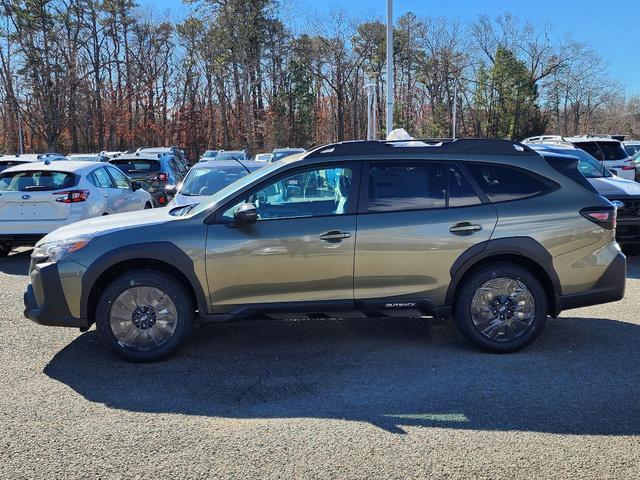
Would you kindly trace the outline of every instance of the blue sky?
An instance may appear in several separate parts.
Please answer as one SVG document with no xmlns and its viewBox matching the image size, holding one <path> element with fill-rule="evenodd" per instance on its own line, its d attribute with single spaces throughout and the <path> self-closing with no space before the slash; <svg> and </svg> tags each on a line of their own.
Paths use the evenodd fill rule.
<svg viewBox="0 0 640 480">
<path fill-rule="evenodd" d="M 508 11 L 539 24 L 548 23 L 553 27 L 554 34 L 560 37 L 567 33 L 577 40 L 587 41 L 607 61 L 611 76 L 622 83 L 628 92 L 640 94 L 640 0 L 620 0 L 609 3 L 596 0 L 513 0 L 509 2 L 494 0 L 460 0 L 440 2 L 419 0 L 394 0 L 394 18 L 408 11 L 421 15 L 456 17 L 465 20 L 481 14 L 494 15 Z M 292 21 L 302 27 L 309 12 L 315 11 L 321 14 L 339 5 L 353 15 L 366 18 L 377 17 L 384 19 L 386 12 L 386 0 L 349 0 L 344 2 L 300 0 L 292 0 L 292 8 L 287 10 Z M 151 5 L 162 12 L 169 10 L 176 15 L 184 15 L 187 9 L 180 0 L 139 0 L 142 5 Z"/>
</svg>

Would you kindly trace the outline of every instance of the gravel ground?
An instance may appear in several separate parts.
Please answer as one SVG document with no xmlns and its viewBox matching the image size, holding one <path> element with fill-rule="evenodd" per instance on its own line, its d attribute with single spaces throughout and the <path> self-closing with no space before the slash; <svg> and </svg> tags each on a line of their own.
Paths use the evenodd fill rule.
<svg viewBox="0 0 640 480">
<path fill-rule="evenodd" d="M 506 356 L 482 354 L 469 347 L 451 324 L 428 320 L 270 321 L 210 326 L 198 331 L 187 348 L 166 362 L 148 365 L 128 364 L 118 360 L 100 346 L 93 330 L 81 335 L 77 330 L 41 327 L 22 318 L 22 293 L 25 286 L 29 250 L 0 260 L 0 336 L 5 339 L 0 348 L 0 478 L 284 478 L 364 478 L 490 478 L 640 478 L 640 260 L 630 261 L 627 297 L 618 303 L 572 311 L 557 320 L 550 320 L 542 337 L 524 352 Z"/>
</svg>

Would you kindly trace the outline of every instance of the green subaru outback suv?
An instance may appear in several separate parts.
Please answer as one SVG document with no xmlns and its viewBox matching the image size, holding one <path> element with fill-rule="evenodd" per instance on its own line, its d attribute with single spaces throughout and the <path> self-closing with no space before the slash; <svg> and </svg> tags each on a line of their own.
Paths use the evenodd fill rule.
<svg viewBox="0 0 640 480">
<path fill-rule="evenodd" d="M 25 294 L 26 316 L 41 324 L 87 329 L 94 323 L 103 342 L 127 360 L 152 361 L 169 356 L 188 340 L 193 328 L 203 323 L 295 313 L 313 318 L 362 316 L 417 317 L 453 317 L 466 338 L 486 352 L 512 352 L 527 346 L 542 332 L 547 316 L 557 316 L 562 310 L 622 299 L 625 286 L 626 260 L 614 238 L 616 211 L 577 171 L 577 158 L 556 154 L 540 154 L 521 144 L 507 141 L 460 140 L 407 142 L 345 142 L 322 147 L 266 166 L 214 194 L 207 203 L 109 216 L 81 222 L 58 229 L 41 240 L 32 253 L 30 283 Z"/>
</svg>

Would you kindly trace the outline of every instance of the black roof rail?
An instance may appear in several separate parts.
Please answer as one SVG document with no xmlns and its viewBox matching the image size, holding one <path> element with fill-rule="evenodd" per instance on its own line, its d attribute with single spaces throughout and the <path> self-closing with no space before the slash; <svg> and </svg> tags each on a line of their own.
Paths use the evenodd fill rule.
<svg viewBox="0 0 640 480">
<path fill-rule="evenodd" d="M 407 149 L 404 153 L 412 152 L 419 153 L 439 153 L 460 154 L 464 153 L 506 155 L 538 155 L 529 146 L 510 140 L 503 140 L 432 138 L 430 139 L 393 140 L 365 141 L 346 141 L 318 147 L 309 152 L 304 158 L 310 158 L 324 156 L 383 154 L 401 153 L 403 148 Z"/>
</svg>

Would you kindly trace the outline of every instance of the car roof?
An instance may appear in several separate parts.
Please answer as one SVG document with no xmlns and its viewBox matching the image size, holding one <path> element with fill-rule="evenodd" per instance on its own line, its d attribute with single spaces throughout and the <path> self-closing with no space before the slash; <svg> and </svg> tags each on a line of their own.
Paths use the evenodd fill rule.
<svg viewBox="0 0 640 480">
<path fill-rule="evenodd" d="M 282 148 L 277 148 L 272 151 L 275 152 L 284 152 L 289 151 L 304 152 L 305 150 L 304 148 L 300 147 L 286 147 Z"/>
<path fill-rule="evenodd" d="M 44 161 L 38 162 L 31 162 L 18 165 L 6 169 L 1 173 L 9 173 L 19 171 L 50 171 L 76 173 L 80 173 L 85 169 L 92 169 L 102 165 L 91 161 L 78 161 L 68 160 L 63 162 L 55 162 L 45 163 Z"/>
<path fill-rule="evenodd" d="M 40 154 L 26 154 L 4 155 L 0 156 L 0 160 L 17 160 L 25 162 L 35 162 L 42 161 L 47 158 L 52 159 L 62 159 L 66 160 L 67 157 L 61 154 L 53 153 L 44 153 Z"/>
</svg>

